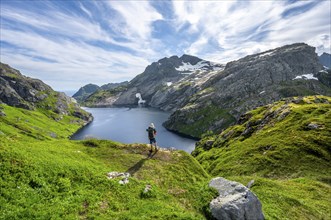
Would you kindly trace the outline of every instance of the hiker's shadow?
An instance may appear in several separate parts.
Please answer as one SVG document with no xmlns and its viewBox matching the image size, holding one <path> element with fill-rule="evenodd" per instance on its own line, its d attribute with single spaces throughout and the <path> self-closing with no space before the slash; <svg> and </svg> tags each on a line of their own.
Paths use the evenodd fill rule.
<svg viewBox="0 0 331 220">
<path fill-rule="evenodd" d="M 139 161 L 127 170 L 126 173 L 130 173 L 131 177 L 132 176 L 137 172 L 138 172 L 145 162 L 147 160 L 153 158 L 153 156 L 155 156 L 157 152 L 153 152 L 152 154 L 152 152 L 146 156 L 148 157 L 146 158 L 144 158 Z"/>
<path fill-rule="evenodd" d="M 142 159 L 135 164 L 126 171 L 128 174 L 129 172 L 132 177 L 136 172 L 138 172 L 148 158 L 143 158 L 145 159 Z"/>
</svg>

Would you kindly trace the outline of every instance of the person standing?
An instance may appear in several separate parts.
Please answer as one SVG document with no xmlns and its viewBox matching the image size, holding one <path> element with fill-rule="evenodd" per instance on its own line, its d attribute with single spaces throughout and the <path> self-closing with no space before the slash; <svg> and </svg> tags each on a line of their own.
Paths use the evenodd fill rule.
<svg viewBox="0 0 331 220">
<path fill-rule="evenodd" d="M 148 132 L 148 139 L 149 137 L 151 147 L 150 151 L 152 154 L 153 150 L 153 145 L 155 149 L 155 152 L 159 151 L 158 150 L 156 140 L 156 132 L 157 134 L 155 127 L 153 123 L 151 123 L 149 127 L 145 130 Z"/>
</svg>

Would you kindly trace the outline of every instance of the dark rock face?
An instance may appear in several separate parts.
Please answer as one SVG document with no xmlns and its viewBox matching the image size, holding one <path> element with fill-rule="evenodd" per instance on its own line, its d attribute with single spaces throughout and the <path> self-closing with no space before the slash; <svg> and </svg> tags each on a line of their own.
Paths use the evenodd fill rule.
<svg viewBox="0 0 331 220">
<path fill-rule="evenodd" d="M 16 107 L 23 108 L 31 110 L 38 107 L 53 111 L 58 114 L 63 115 L 71 115 L 75 114 L 80 118 L 86 121 L 93 120 L 90 114 L 84 111 L 69 97 L 62 93 L 55 92 L 52 88 L 44 83 L 40 80 L 27 77 L 23 76 L 18 70 L 12 68 L 6 64 L 0 63 L 0 101 L 8 105 Z"/>
<path fill-rule="evenodd" d="M 323 53 L 320 57 L 319 55 L 319 60 L 322 65 L 329 68 L 330 70 L 331 66 L 331 54 L 325 53 Z"/>
<path fill-rule="evenodd" d="M 223 71 L 211 78 L 203 85 L 205 89 L 209 88 L 209 92 L 201 94 L 197 94 L 189 100 L 187 105 L 173 113 L 165 124 L 166 128 L 189 135 L 189 133 L 182 132 L 179 127 L 184 124 L 197 127 L 209 120 L 207 115 L 203 117 L 195 115 L 195 113 L 209 105 L 213 105 L 225 111 L 237 119 L 243 113 L 256 107 L 270 103 L 285 97 L 321 94 L 331 96 L 330 81 L 328 72 L 319 73 L 323 68 L 319 61 L 314 48 L 302 43 L 289 45 L 254 55 L 248 56 L 236 61 L 228 63 Z M 211 130 L 219 132 L 228 125 L 218 121 L 214 121 L 210 127 Z M 202 133 L 207 131 L 200 131 Z"/>
<path fill-rule="evenodd" d="M 29 109 L 33 109 L 35 105 L 34 104 L 48 97 L 47 92 L 49 91 L 54 92 L 49 86 L 45 84 L 41 81 L 36 79 L 33 79 L 23 76 L 19 71 L 12 68 L 8 65 L 0 63 L 0 83 L 1 81 L 0 88 L 0 99 L 5 103 L 12 106 L 24 108 Z"/>
</svg>

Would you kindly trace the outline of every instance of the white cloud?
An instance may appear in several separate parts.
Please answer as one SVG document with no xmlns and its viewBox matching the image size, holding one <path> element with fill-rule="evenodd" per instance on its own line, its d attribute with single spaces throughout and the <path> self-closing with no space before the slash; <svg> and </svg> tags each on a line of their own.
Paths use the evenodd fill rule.
<svg viewBox="0 0 331 220">
<path fill-rule="evenodd" d="M 191 32 L 199 35 L 195 42 L 191 42 L 190 46 L 184 50 L 207 59 L 212 57 L 212 61 L 225 62 L 242 57 L 249 54 L 263 51 L 287 44 L 299 42 L 305 42 L 317 47 L 320 50 L 330 50 L 330 34 L 331 30 L 330 17 L 330 1 L 323 1 L 303 13 L 297 8 L 310 7 L 311 1 L 299 1 L 293 4 L 289 4 L 285 1 L 208 1 L 200 2 L 192 1 L 188 2 L 180 1 L 174 1 L 173 6 L 177 22 L 178 30 L 183 31 L 186 27 Z M 284 17 L 284 13 L 289 13 L 289 9 L 293 13 Z M 210 46 L 210 42 L 214 42 L 213 49 Z M 206 51 L 206 46 L 208 46 L 209 51 Z"/>
<path fill-rule="evenodd" d="M 3 41 L 24 49 L 16 49 L 15 53 L 12 49 L 2 49 L 1 60 L 6 63 L 18 67 L 23 71 L 28 71 L 30 76 L 45 80 L 50 78 L 54 80 L 63 81 L 62 79 L 79 81 L 81 85 L 91 82 L 101 84 L 126 78 L 127 79 L 133 78 L 137 73 L 142 72 L 149 62 L 146 59 L 123 52 L 117 51 L 108 51 L 98 47 L 92 46 L 82 42 L 75 42 L 67 40 L 53 41 L 35 33 L 29 33 L 18 31 L 3 29 L 1 37 Z M 58 89 L 59 85 L 50 85 Z M 53 62 L 44 61 L 47 59 Z"/>
<path fill-rule="evenodd" d="M 162 15 L 155 9 L 152 7 L 148 1 L 108 1 L 110 7 L 117 11 L 121 16 L 121 18 L 116 18 L 119 19 L 117 24 L 113 23 L 118 26 L 117 28 L 122 31 L 125 36 L 129 38 L 137 38 L 146 39 L 151 36 L 152 28 L 152 23 L 158 20 L 163 19 Z"/>
</svg>

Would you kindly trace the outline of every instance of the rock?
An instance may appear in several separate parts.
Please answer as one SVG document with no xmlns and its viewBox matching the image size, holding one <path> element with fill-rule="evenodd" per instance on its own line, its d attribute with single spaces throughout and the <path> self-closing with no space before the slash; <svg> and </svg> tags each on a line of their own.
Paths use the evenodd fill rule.
<svg viewBox="0 0 331 220">
<path fill-rule="evenodd" d="M 6 116 L 5 112 L 4 112 L 0 110 L 0 116 Z"/>
<path fill-rule="evenodd" d="M 206 143 L 207 147 L 211 147 L 214 143 L 214 140 L 207 140 Z"/>
<path fill-rule="evenodd" d="M 246 187 L 249 188 L 251 188 L 255 181 L 253 180 L 249 181 L 249 182 Z"/>
<path fill-rule="evenodd" d="M 143 192 L 144 193 L 148 193 L 152 188 L 153 187 L 149 184 L 147 184 Z"/>
<path fill-rule="evenodd" d="M 57 138 L 57 134 L 53 132 L 52 133 L 51 131 L 49 135 L 53 138 Z"/>
<path fill-rule="evenodd" d="M 261 220 L 265 218 L 262 212 L 262 206 L 260 202 L 256 196 L 247 188 L 241 184 L 237 182 L 227 180 L 221 177 L 216 177 L 210 181 L 209 186 L 216 189 L 220 195 L 210 202 L 210 209 L 213 217 L 220 220 Z"/>
<path fill-rule="evenodd" d="M 114 172 L 111 172 L 107 173 L 107 177 L 108 179 L 112 179 L 120 177 L 122 178 L 119 182 L 119 184 L 124 185 L 129 183 L 129 181 L 130 173 L 126 173 L 113 171 Z"/>
<path fill-rule="evenodd" d="M 311 123 L 307 125 L 307 128 L 310 130 L 314 130 L 319 128 L 320 126 L 319 125 L 314 123 Z"/>
</svg>

